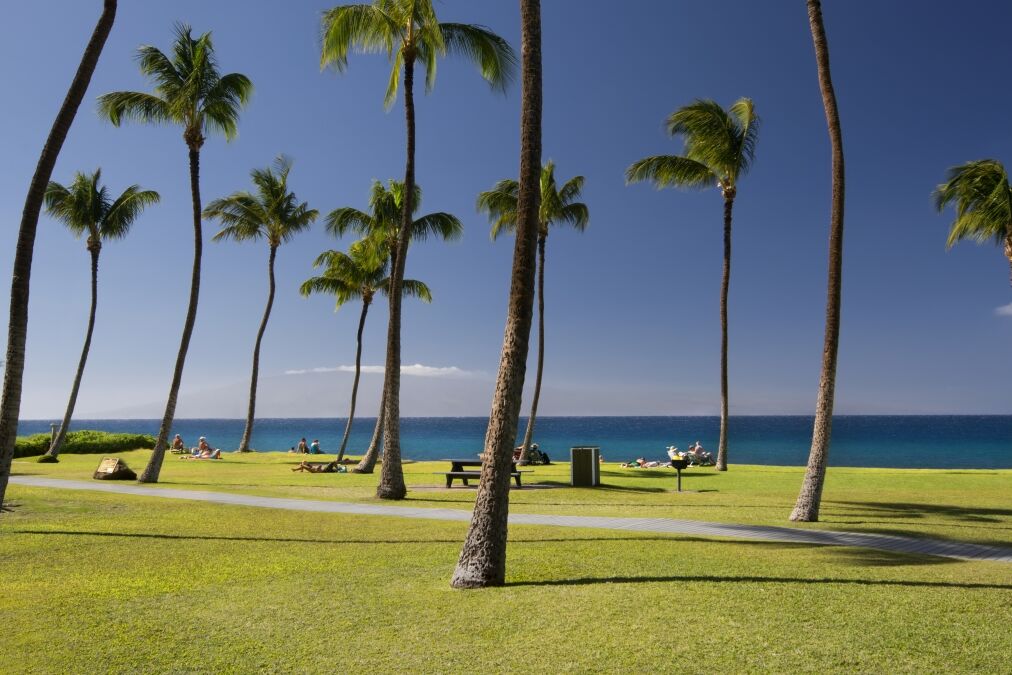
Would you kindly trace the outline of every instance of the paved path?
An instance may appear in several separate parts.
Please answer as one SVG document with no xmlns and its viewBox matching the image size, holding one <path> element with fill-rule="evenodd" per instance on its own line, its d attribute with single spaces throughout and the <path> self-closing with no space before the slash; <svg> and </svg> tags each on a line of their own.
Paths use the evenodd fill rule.
<svg viewBox="0 0 1012 675">
<path fill-rule="evenodd" d="M 556 526 L 719 537 L 780 542 L 860 547 L 908 554 L 929 555 L 969 560 L 980 560 L 1012 563 L 1012 548 L 927 539 L 860 533 L 767 526 L 753 526 L 661 518 L 628 518 L 527 514 L 510 513 L 509 520 L 510 525 Z M 10 483 L 25 486 L 85 490 L 175 499 L 204 501 L 234 505 L 304 511 L 440 520 L 469 521 L 472 513 L 466 510 L 438 508 L 423 508 L 257 496 L 205 491 L 151 487 L 134 484 L 121 484 L 60 479 L 31 476 L 10 477 Z"/>
</svg>

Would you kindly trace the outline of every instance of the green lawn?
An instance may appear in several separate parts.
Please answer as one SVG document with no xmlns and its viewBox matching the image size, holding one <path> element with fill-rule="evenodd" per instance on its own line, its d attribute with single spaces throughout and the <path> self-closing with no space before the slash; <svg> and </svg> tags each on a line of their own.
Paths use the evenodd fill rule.
<svg viewBox="0 0 1012 675">
<path fill-rule="evenodd" d="M 595 671 L 626 672 L 677 671 L 1012 672 L 1012 565 L 902 555 L 860 549 L 524 526 L 511 527 L 506 588 L 458 592 L 447 586 L 467 526 L 463 523 L 294 512 L 10 485 L 8 499 L 16 508 L 0 517 L 0 621 L 4 626 L 2 672 L 363 672 Z M 830 472 L 821 527 L 920 534 L 960 540 L 1010 544 L 1012 537 L 1012 471 L 951 472 L 841 469 Z M 683 483 L 695 493 L 673 494 L 673 473 L 627 471 L 608 465 L 603 489 L 531 489 L 511 493 L 516 512 L 642 515 L 784 525 L 802 474 L 798 468 L 732 466 L 727 475 L 690 469 Z M 378 476 L 292 474 L 288 455 L 232 456 L 218 463 L 165 460 L 163 489 L 190 488 L 321 499 L 369 501 Z M 406 464 L 410 505 L 470 509 L 473 489 L 438 490 L 440 463 Z M 66 456 L 55 466 L 16 461 L 13 473 L 89 478 L 99 457 Z M 532 483 L 563 484 L 569 467 L 536 467 Z M 139 470 L 148 452 L 119 454 Z"/>
</svg>

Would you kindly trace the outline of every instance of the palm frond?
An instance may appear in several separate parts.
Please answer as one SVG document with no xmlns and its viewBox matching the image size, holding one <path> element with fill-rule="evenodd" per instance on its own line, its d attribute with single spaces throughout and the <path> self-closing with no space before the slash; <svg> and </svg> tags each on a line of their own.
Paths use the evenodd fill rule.
<svg viewBox="0 0 1012 675">
<path fill-rule="evenodd" d="M 683 135 L 685 144 L 685 156 L 705 165 L 721 179 L 732 173 L 738 156 L 737 137 L 740 132 L 735 121 L 720 105 L 713 101 L 698 99 L 692 103 L 679 109 L 670 115 L 667 121 L 667 129 L 670 135 Z"/>
<path fill-rule="evenodd" d="M 393 56 L 395 42 L 400 41 L 402 34 L 402 24 L 398 24 L 384 9 L 381 2 L 372 4 L 359 4 L 338 6 L 324 12 L 321 21 L 321 68 L 332 67 L 340 72 L 345 69 L 349 52 L 353 49 L 358 49 L 363 52 L 386 52 L 389 58 Z"/>
<path fill-rule="evenodd" d="M 445 212 L 435 212 L 420 217 L 411 223 L 411 241 L 425 241 L 430 235 L 446 241 L 459 240 L 463 234 L 463 225 L 457 217 Z"/>
<path fill-rule="evenodd" d="M 1007 174 L 1002 164 L 995 160 L 986 159 L 971 162 L 949 169 L 947 182 L 937 187 L 934 194 L 936 208 L 941 211 L 950 204 L 955 207 L 956 217 L 951 226 L 946 247 L 952 247 L 957 241 L 968 239 L 980 242 L 992 240 L 1001 246 L 1006 238 L 1012 234 L 1012 188 L 1009 184 Z"/>
<path fill-rule="evenodd" d="M 743 97 L 738 100 L 730 107 L 729 112 L 737 121 L 737 126 L 739 131 L 737 139 L 738 157 L 735 163 L 734 179 L 746 175 L 754 162 L 761 121 L 760 117 L 756 114 L 753 101 L 749 98 Z"/>
<path fill-rule="evenodd" d="M 171 113 L 168 105 L 163 99 L 150 94 L 139 92 L 112 92 L 98 97 L 98 112 L 101 117 L 108 120 L 115 126 L 120 126 L 123 121 L 135 121 L 145 123 L 164 123 L 178 121 Z"/>
<path fill-rule="evenodd" d="M 160 202 L 160 196 L 157 192 L 149 190 L 143 190 L 137 185 L 132 185 L 125 190 L 108 208 L 99 225 L 99 231 L 103 240 L 121 239 L 125 237 L 134 222 L 147 207 Z"/>
<path fill-rule="evenodd" d="M 360 234 L 366 234 L 371 230 L 372 217 L 368 214 L 352 207 L 342 207 L 333 210 L 326 216 L 325 225 L 326 231 L 336 236 L 342 236 L 350 231 Z"/>
<path fill-rule="evenodd" d="M 402 281 L 401 289 L 403 297 L 414 297 L 419 299 L 426 303 L 431 303 L 432 299 L 431 291 L 427 285 L 420 281 L 412 279 L 406 279 Z M 385 294 L 388 294 L 388 290 Z"/>
<path fill-rule="evenodd" d="M 644 158 L 630 165 L 626 172 L 626 182 L 631 183 L 651 180 L 658 189 L 671 186 L 700 189 L 714 186 L 719 179 L 708 166 L 698 161 L 679 156 L 663 155 Z"/>
<path fill-rule="evenodd" d="M 496 90 L 505 92 L 515 76 L 517 64 L 516 54 L 508 42 L 485 27 L 478 25 L 454 23 L 440 23 L 439 27 L 445 46 L 445 51 L 450 54 L 460 55 L 478 66 L 481 76 Z"/>
<path fill-rule="evenodd" d="M 241 110 L 247 105 L 253 90 L 252 82 L 244 75 L 237 73 L 229 73 L 219 78 L 203 97 L 201 111 L 206 129 L 221 132 L 229 142 L 238 136 L 238 121 Z"/>
</svg>

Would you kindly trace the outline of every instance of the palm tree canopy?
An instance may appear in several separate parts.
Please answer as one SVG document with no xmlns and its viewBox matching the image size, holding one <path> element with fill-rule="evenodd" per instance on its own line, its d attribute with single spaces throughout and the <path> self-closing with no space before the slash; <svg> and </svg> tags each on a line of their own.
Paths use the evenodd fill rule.
<svg viewBox="0 0 1012 675">
<path fill-rule="evenodd" d="M 309 228 L 319 215 L 317 210 L 309 208 L 306 202 L 298 202 L 296 196 L 288 187 L 288 177 L 292 167 L 292 160 L 280 154 L 269 168 L 252 170 L 250 175 L 255 187 L 255 194 L 247 191 L 240 191 L 223 198 L 212 201 L 203 212 L 204 218 L 220 220 L 224 227 L 212 238 L 216 241 L 227 240 L 243 241 L 266 238 L 272 248 L 287 242 L 296 234 Z"/>
<path fill-rule="evenodd" d="M 346 66 L 348 54 L 353 50 L 366 53 L 385 52 L 393 64 L 384 103 L 388 107 L 395 101 L 399 84 L 401 67 L 407 58 L 421 62 L 425 69 L 427 90 L 431 90 L 436 76 L 437 59 L 449 54 L 461 56 L 477 65 L 482 76 L 496 90 L 504 91 L 514 77 L 517 60 L 514 51 L 506 41 L 483 26 L 457 23 L 439 23 L 430 0 L 373 0 L 372 4 L 358 4 L 338 6 L 324 12 L 322 20 L 321 67 L 331 66 L 342 72 Z"/>
<path fill-rule="evenodd" d="M 947 176 L 948 180 L 936 188 L 934 195 L 936 208 L 941 211 L 951 204 L 955 206 L 956 217 L 952 224 L 947 242 L 948 248 L 964 238 L 982 242 L 993 239 L 1000 246 L 1006 238 L 1012 237 L 1012 193 L 1007 174 L 1000 161 L 987 159 L 967 163 L 950 169 Z"/>
<path fill-rule="evenodd" d="M 585 203 L 574 201 L 580 197 L 585 180 L 583 176 L 574 176 L 559 188 L 555 178 L 555 164 L 550 159 L 542 168 L 540 180 L 539 232 L 540 236 L 547 236 L 550 225 L 569 225 L 581 232 L 586 228 L 589 222 L 589 210 Z M 505 179 L 498 182 L 491 190 L 480 193 L 477 202 L 477 211 L 487 213 L 492 226 L 491 237 L 494 241 L 503 232 L 516 232 L 519 185 L 515 179 Z"/>
<path fill-rule="evenodd" d="M 156 191 L 142 190 L 137 184 L 126 188 L 120 196 L 113 200 L 107 187 L 100 185 L 101 169 L 89 174 L 77 172 L 72 182 L 68 187 L 52 180 L 48 185 L 44 201 L 47 213 L 52 217 L 62 222 L 78 237 L 84 234 L 95 241 L 124 238 L 132 225 L 146 207 L 159 201 L 160 197 Z"/>
<path fill-rule="evenodd" d="M 379 181 L 374 181 L 370 193 L 370 214 L 350 207 L 335 208 L 326 218 L 326 230 L 336 236 L 341 236 L 350 231 L 383 242 L 388 248 L 394 245 L 399 229 L 404 193 L 404 185 L 402 181 L 390 180 L 388 188 Z M 463 226 L 459 219 L 449 213 L 435 212 L 416 218 L 411 225 L 411 241 L 423 241 L 431 236 L 447 241 L 461 239 L 463 232 Z M 421 187 L 415 184 L 411 203 L 414 214 L 420 206 L 422 197 Z"/>
<path fill-rule="evenodd" d="M 633 164 L 626 171 L 626 182 L 652 181 L 659 188 L 671 186 L 694 188 L 706 188 L 716 184 L 725 194 L 734 192 L 739 178 L 745 175 L 753 164 L 760 126 L 760 121 L 751 98 L 740 98 L 726 110 L 712 100 L 698 100 L 672 113 L 667 120 L 666 129 L 671 136 L 681 135 L 684 139 L 684 156 L 664 155 L 648 157 Z"/>
<path fill-rule="evenodd" d="M 239 113 L 249 100 L 253 87 L 247 76 L 237 73 L 220 75 L 210 32 L 204 33 L 195 39 L 188 24 L 175 24 L 175 37 L 170 56 L 150 44 L 142 46 L 137 50 L 137 59 L 141 72 L 152 81 L 154 93 L 132 92 L 112 92 L 99 97 L 99 114 L 118 127 L 125 119 L 149 123 L 175 123 L 184 127 L 184 138 L 200 147 L 208 131 L 221 132 L 228 141 L 237 136 Z"/>
<path fill-rule="evenodd" d="M 389 255 L 379 255 L 376 243 L 368 239 L 354 243 L 347 253 L 333 250 L 324 251 L 314 262 L 314 267 L 325 267 L 323 274 L 309 279 L 300 286 L 300 293 L 307 297 L 315 292 L 335 295 L 337 309 L 351 300 L 361 299 L 369 303 L 376 291 L 388 296 L 390 279 L 387 275 Z M 414 280 L 404 280 L 401 294 L 420 298 L 426 302 L 431 302 L 431 292 L 425 283 Z"/>
</svg>

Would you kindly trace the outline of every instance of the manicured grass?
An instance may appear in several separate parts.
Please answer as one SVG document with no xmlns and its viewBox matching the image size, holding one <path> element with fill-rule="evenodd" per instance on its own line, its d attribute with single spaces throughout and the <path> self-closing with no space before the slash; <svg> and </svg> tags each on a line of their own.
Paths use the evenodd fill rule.
<svg viewBox="0 0 1012 675">
<path fill-rule="evenodd" d="M 1012 641 L 1012 567 L 1006 564 L 965 562 L 854 549 L 773 543 L 749 543 L 607 531 L 519 526 L 511 528 L 507 587 L 477 591 L 454 591 L 447 586 L 467 525 L 463 523 L 293 512 L 11 485 L 8 497 L 17 507 L 0 517 L 0 622 L 6 626 L 1 670 L 8 672 L 544 672 L 738 672 L 750 670 L 844 672 L 1008 672 Z M 559 503 L 622 499 L 606 510 L 620 513 L 656 492 L 530 490 L 531 498 L 546 499 L 537 510 Z M 215 469 L 235 479 L 234 468 L 224 461 L 216 466 L 168 467 L 167 475 L 197 487 Z M 279 465 L 245 466 L 251 475 L 246 488 L 295 490 L 290 476 L 274 486 L 259 486 L 253 478 L 262 470 L 273 478 Z M 730 495 L 731 481 L 720 477 L 720 495 L 746 509 L 741 500 L 764 501 L 763 493 Z M 370 479 L 342 476 L 301 476 L 314 482 Z M 758 482 L 763 473 L 739 471 Z"/>
<path fill-rule="evenodd" d="M 733 466 L 724 474 L 708 468 L 692 468 L 683 472 L 683 493 L 675 494 L 675 472 L 670 469 L 624 469 L 608 462 L 602 469 L 603 487 L 596 489 L 569 489 L 569 464 L 537 466 L 522 480 L 533 488 L 511 492 L 511 511 L 533 513 L 675 518 L 751 524 L 786 525 L 804 473 L 801 467 Z M 795 526 L 943 538 L 966 542 L 1012 544 L 1012 470 L 925 470 L 830 468 L 824 497 L 820 523 Z M 289 469 L 302 458 L 284 453 L 225 454 L 221 461 L 191 461 L 167 455 L 159 485 L 167 489 L 184 487 L 272 496 L 352 501 L 373 501 L 378 475 L 292 473 Z M 472 509 L 475 493 L 473 488 L 443 489 L 443 477 L 435 473 L 449 469 L 446 462 L 419 462 L 404 464 L 409 493 L 403 505 Z M 28 460 L 15 460 L 13 474 L 89 479 L 101 456 L 65 456 L 57 465 L 40 465 Z M 136 471 L 143 469 L 150 451 L 118 453 Z"/>
</svg>

